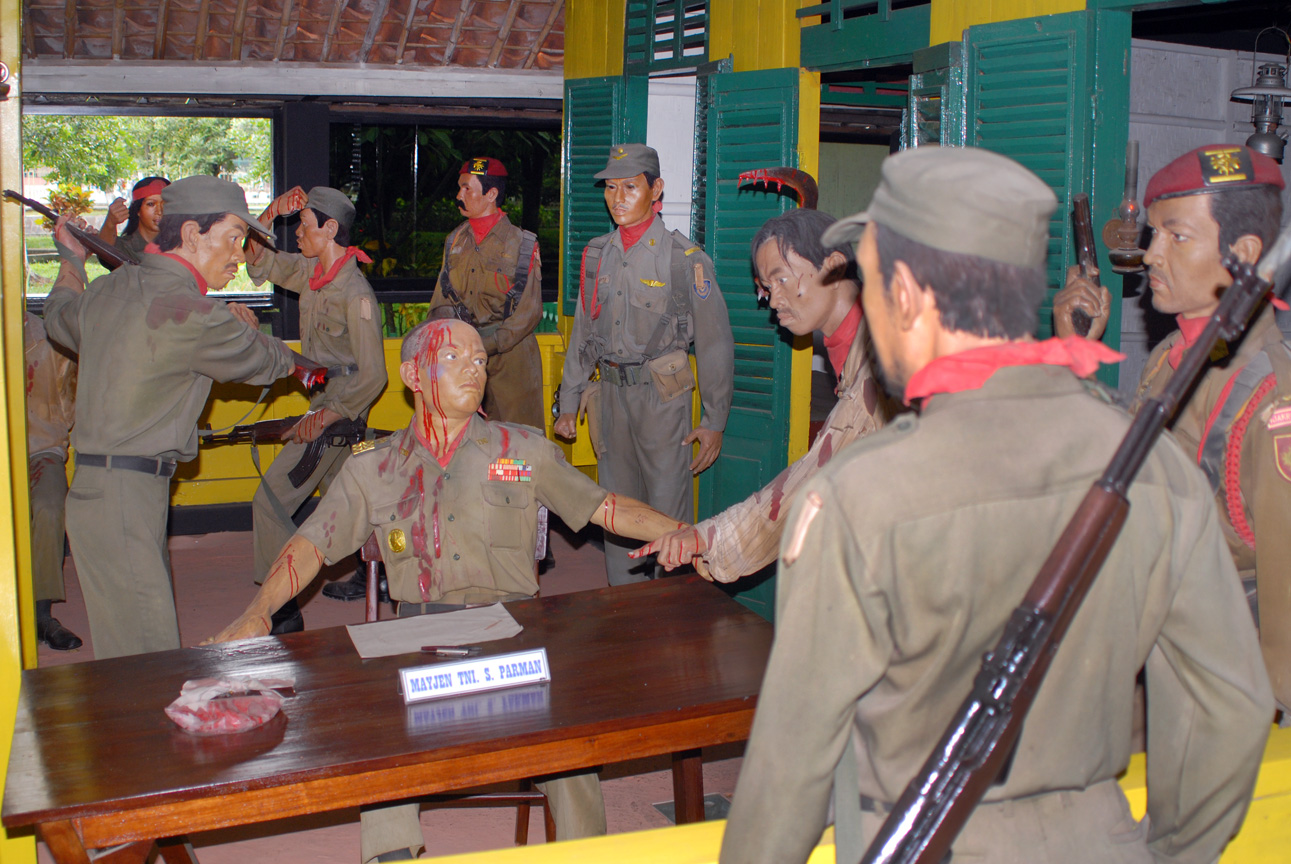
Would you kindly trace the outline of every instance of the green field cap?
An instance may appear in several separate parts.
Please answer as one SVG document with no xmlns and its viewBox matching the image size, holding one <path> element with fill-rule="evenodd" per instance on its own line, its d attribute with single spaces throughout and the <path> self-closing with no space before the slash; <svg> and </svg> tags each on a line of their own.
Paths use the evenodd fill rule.
<svg viewBox="0 0 1291 864">
<path fill-rule="evenodd" d="M 1048 227 L 1058 201 L 1049 186 L 1020 164 L 1004 156 L 983 149 L 923 146 L 889 156 L 881 165 L 881 179 L 868 208 L 832 225 L 821 238 L 826 247 L 854 243 L 868 221 L 875 221 L 912 240 L 942 251 L 976 256 L 1021 267 L 1044 267 L 1048 249 Z"/>
<path fill-rule="evenodd" d="M 348 197 L 342 191 L 329 187 L 315 186 L 308 191 L 308 207 L 323 213 L 327 216 L 337 221 L 340 226 L 347 230 L 351 228 L 355 217 L 355 207 Z"/>
<path fill-rule="evenodd" d="M 161 192 L 165 213 L 188 216 L 194 216 L 224 213 L 233 215 L 245 222 L 251 230 L 255 230 L 265 238 L 268 245 L 273 246 L 273 234 L 248 212 L 244 191 L 238 184 L 208 175 L 197 175 L 174 181 Z"/>
<path fill-rule="evenodd" d="M 629 143 L 612 147 L 607 162 L 606 168 L 594 175 L 597 180 L 630 178 L 643 174 L 650 174 L 656 177 L 660 176 L 659 158 L 657 152 L 652 148 L 640 143 Z"/>
</svg>

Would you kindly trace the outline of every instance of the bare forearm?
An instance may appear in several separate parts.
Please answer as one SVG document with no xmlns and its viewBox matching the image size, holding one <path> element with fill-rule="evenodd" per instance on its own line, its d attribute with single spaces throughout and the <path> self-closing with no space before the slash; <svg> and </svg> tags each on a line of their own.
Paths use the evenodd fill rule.
<svg viewBox="0 0 1291 864">
<path fill-rule="evenodd" d="M 640 501 L 629 497 L 610 493 L 591 519 L 593 523 L 618 536 L 645 541 L 652 541 L 666 533 L 687 526 Z"/>
<path fill-rule="evenodd" d="M 257 594 L 244 613 L 209 642 L 221 642 L 269 634 L 271 616 L 284 604 L 295 596 L 314 579 L 322 567 L 322 555 L 310 541 L 295 534 L 282 550 Z"/>
</svg>

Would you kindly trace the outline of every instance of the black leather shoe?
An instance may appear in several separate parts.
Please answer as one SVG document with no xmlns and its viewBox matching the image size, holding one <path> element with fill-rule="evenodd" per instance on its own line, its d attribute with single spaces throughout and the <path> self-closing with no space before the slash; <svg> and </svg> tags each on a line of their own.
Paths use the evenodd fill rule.
<svg viewBox="0 0 1291 864">
<path fill-rule="evenodd" d="M 276 612 L 271 617 L 271 626 L 270 635 L 281 635 L 303 631 L 304 627 L 303 616 L 294 597 L 286 603 Z"/>
<path fill-rule="evenodd" d="M 37 621 L 37 636 L 39 641 L 44 643 L 54 650 L 63 651 L 75 650 L 82 646 L 83 640 L 61 624 L 58 619 L 50 617 Z"/>
<path fill-rule="evenodd" d="M 385 853 L 374 858 L 375 862 L 388 862 L 410 860 L 415 860 L 415 856 L 407 849 L 403 849 Z"/>
<path fill-rule="evenodd" d="M 350 579 L 342 581 L 338 580 L 330 582 L 323 586 L 322 591 L 323 595 L 330 598 L 345 601 L 363 600 L 366 595 L 366 574 L 363 565 L 354 573 Z"/>
</svg>

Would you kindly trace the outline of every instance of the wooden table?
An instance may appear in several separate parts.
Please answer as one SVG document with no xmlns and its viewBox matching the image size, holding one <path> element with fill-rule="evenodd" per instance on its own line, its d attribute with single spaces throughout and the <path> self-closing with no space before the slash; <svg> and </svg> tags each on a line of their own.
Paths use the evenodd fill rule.
<svg viewBox="0 0 1291 864">
<path fill-rule="evenodd" d="M 669 753 L 673 755 L 678 822 L 703 819 L 699 748 L 747 739 L 772 636 L 770 625 L 697 577 L 682 577 L 514 603 L 507 607 L 525 631 L 512 639 L 482 644 L 487 654 L 546 647 L 552 682 L 405 706 L 398 692 L 398 669 L 426 661 L 417 654 L 361 661 L 344 628 L 25 671 L 23 677 L 3 806 L 3 824 L 10 829 L 35 826 L 58 862 L 85 864 L 88 850 L 124 844 L 112 861 L 142 861 L 156 840 L 167 860 L 184 860 L 183 848 L 168 839 L 195 832 L 471 787 Z M 286 700 L 282 716 L 250 733 L 201 738 L 182 732 L 162 713 L 187 679 L 227 675 L 295 676 L 297 694 Z"/>
</svg>

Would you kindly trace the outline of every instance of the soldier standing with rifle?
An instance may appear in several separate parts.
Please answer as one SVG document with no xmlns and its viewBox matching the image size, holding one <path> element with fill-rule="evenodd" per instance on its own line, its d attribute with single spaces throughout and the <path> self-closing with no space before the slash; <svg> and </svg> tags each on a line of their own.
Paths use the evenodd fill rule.
<svg viewBox="0 0 1291 864">
<path fill-rule="evenodd" d="M 856 238 L 864 283 L 862 300 L 883 378 L 894 395 L 921 406 L 838 456 L 795 499 L 782 546 L 776 637 L 722 849 L 723 862 L 805 862 L 825 824 L 832 792 L 840 834 L 846 822 L 871 839 L 970 691 L 983 653 L 995 644 L 1078 505 L 1105 468 L 1131 420 L 1099 386 L 1081 379 L 1118 354 L 1081 338 L 1034 341 L 1054 195 L 1042 181 L 1006 157 L 973 148 L 921 148 L 888 158 L 869 210 L 843 220 L 825 235 L 826 244 Z M 1243 820 L 1267 734 L 1273 705 L 1254 632 L 1218 526 L 1207 481 L 1172 438 L 1162 436 L 1150 450 L 1129 493 L 1128 519 L 1052 661 L 1000 784 L 991 787 L 953 846 L 954 857 L 1002 862 L 1092 862 L 1213 861 Z M 1150 821 L 1135 823 L 1114 777 L 1129 763 L 1135 677 L 1147 665 Z"/>
<path fill-rule="evenodd" d="M 72 442 L 77 467 L 66 503 L 67 529 L 85 600 L 97 659 L 180 648 L 166 543 L 170 480 L 178 463 L 197 455 L 197 422 L 214 380 L 266 385 L 298 369 L 289 347 L 261 333 L 223 302 L 205 295 L 226 285 L 244 259 L 242 245 L 248 230 L 264 231 L 248 212 L 241 187 L 213 177 L 197 176 L 176 181 L 162 192 L 166 209 L 155 244 L 138 265 L 122 266 L 81 291 L 81 279 L 65 266 L 45 305 L 45 325 L 49 338 L 80 355 Z M 83 261 L 86 252 L 62 223 L 57 238 Z"/>
<path fill-rule="evenodd" d="M 300 212 L 296 235 L 300 254 L 266 250 L 255 244 L 248 247 L 248 274 L 258 285 L 268 280 L 299 296 L 301 348 L 304 355 L 327 366 L 357 366 L 356 373 L 334 378 L 311 397 L 309 413 L 281 437 L 287 443 L 265 473 L 252 501 L 256 583 L 262 583 L 279 552 L 295 531 L 294 516 L 304 502 L 335 475 L 350 452 L 349 446 L 328 446 L 309 478 L 297 487 L 288 476 L 310 445 L 338 420 L 366 420 L 367 412 L 388 383 L 376 296 L 357 265 L 371 260 L 359 249 L 348 244 L 356 209 L 344 193 L 328 187 L 314 187 L 307 194 L 298 186 L 275 199 L 259 217 L 266 231 L 277 217 Z M 294 598 L 274 618 L 274 634 L 303 630 L 303 620 Z M 340 583 L 341 599 L 358 599 L 365 590 L 357 574 L 350 582 Z M 349 595 L 356 584 L 358 593 Z"/>
</svg>

